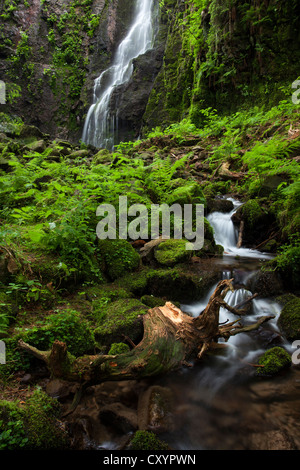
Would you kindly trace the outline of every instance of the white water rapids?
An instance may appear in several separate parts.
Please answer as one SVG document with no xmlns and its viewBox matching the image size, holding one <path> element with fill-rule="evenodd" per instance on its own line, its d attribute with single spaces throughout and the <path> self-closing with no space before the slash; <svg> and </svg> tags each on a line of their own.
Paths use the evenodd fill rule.
<svg viewBox="0 0 300 470">
<path fill-rule="evenodd" d="M 83 131 L 82 141 L 98 148 L 104 148 L 113 149 L 115 141 L 115 134 L 117 133 L 118 119 L 117 110 L 110 111 L 110 101 L 112 94 L 116 87 L 123 84 L 129 80 L 133 71 L 133 59 L 143 54 L 152 47 L 153 37 L 152 12 L 153 0 L 137 0 L 135 9 L 134 20 L 126 36 L 120 44 L 117 50 L 113 63 L 107 70 L 103 71 L 95 81 L 93 95 L 93 102 L 87 114 Z"/>
</svg>

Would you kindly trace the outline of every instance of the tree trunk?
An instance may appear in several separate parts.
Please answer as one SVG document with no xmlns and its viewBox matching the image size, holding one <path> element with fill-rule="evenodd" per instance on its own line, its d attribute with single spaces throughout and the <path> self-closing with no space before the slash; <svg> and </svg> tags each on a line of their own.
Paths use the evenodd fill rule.
<svg viewBox="0 0 300 470">
<path fill-rule="evenodd" d="M 67 350 L 66 343 L 55 341 L 50 351 L 41 351 L 19 340 L 19 347 L 38 358 L 46 363 L 53 377 L 74 381 L 87 385 L 97 384 L 109 380 L 117 380 L 140 379 L 163 374 L 181 367 L 190 359 L 196 357 L 200 358 L 210 349 L 219 348 L 218 339 L 223 338 L 226 342 L 231 336 L 257 328 L 264 322 L 274 317 L 270 316 L 261 318 L 256 324 L 244 327 L 236 321 L 225 325 L 219 325 L 219 310 L 221 306 L 238 315 L 243 312 L 224 303 L 224 298 L 228 290 L 233 288 L 230 280 L 224 280 L 218 284 L 205 309 L 199 317 L 193 318 L 186 314 L 169 302 L 162 307 L 157 307 L 150 309 L 143 319 L 144 323 L 144 335 L 142 341 L 128 353 L 117 355 L 104 355 L 84 356 L 77 358 L 73 357 Z"/>
</svg>

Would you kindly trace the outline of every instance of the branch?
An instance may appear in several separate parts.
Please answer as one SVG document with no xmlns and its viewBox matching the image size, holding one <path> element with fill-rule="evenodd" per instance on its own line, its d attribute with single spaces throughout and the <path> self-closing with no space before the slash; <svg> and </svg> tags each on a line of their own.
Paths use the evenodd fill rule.
<svg viewBox="0 0 300 470">
<path fill-rule="evenodd" d="M 19 347 L 35 357 L 41 360 L 47 364 L 48 364 L 49 361 L 50 351 L 41 351 L 34 347 L 26 343 L 22 340 L 20 339 L 18 343 Z"/>
<path fill-rule="evenodd" d="M 247 333 L 256 330 L 264 323 L 270 320 L 275 318 L 275 316 L 264 316 L 259 319 L 255 324 L 252 324 L 245 326 L 238 324 L 239 320 L 237 320 L 219 329 L 219 337 L 223 337 L 226 341 L 232 336 L 234 336 L 241 333 Z"/>
<path fill-rule="evenodd" d="M 263 316 L 265 317 L 261 317 L 255 324 L 248 325 L 243 327 L 236 327 L 237 329 L 231 332 L 230 335 L 233 336 L 237 334 L 242 333 L 250 332 L 257 329 L 264 323 L 270 320 L 275 318 L 275 316 Z"/>
</svg>

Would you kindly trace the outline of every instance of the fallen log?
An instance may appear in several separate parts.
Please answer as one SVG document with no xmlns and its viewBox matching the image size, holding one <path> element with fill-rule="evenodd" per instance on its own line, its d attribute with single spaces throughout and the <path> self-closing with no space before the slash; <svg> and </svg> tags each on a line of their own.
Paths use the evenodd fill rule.
<svg viewBox="0 0 300 470">
<path fill-rule="evenodd" d="M 184 313 L 170 302 L 161 307 L 151 308 L 143 318 L 144 326 L 144 335 L 142 341 L 134 347 L 129 352 L 117 355 L 89 355 L 76 358 L 69 353 L 65 343 L 55 340 L 50 351 L 40 351 L 36 348 L 20 340 L 19 347 L 25 351 L 45 362 L 53 377 L 76 382 L 87 385 L 95 385 L 104 381 L 138 379 L 160 375 L 180 368 L 192 358 L 201 358 L 210 350 L 218 349 L 218 339 L 222 337 L 226 341 L 233 335 L 250 331 L 257 328 L 263 323 L 274 317 L 270 316 L 259 319 L 257 323 L 253 325 L 244 326 L 239 323 L 240 319 L 224 325 L 219 325 L 219 310 L 221 306 L 232 312 L 239 313 L 236 309 L 229 306 L 223 299 L 229 289 L 233 290 L 232 280 L 224 280 L 219 282 L 205 309 L 199 317 L 194 318 Z"/>
</svg>

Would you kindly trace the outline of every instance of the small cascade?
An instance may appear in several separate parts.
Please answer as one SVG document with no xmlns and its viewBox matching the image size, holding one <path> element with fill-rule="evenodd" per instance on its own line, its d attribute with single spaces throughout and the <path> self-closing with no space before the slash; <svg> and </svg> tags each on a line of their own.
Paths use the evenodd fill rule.
<svg viewBox="0 0 300 470">
<path fill-rule="evenodd" d="M 129 30 L 127 35 L 118 47 L 113 64 L 96 79 L 94 84 L 93 99 L 93 103 L 88 112 L 83 130 L 82 141 L 98 148 L 105 148 L 112 150 L 114 146 L 118 129 L 118 119 L 117 110 L 110 111 L 110 99 L 115 88 L 127 82 L 131 77 L 133 70 L 133 59 L 143 54 L 152 47 L 153 37 L 152 12 L 153 0 L 137 0 L 133 24 Z"/>
<path fill-rule="evenodd" d="M 207 218 L 211 225 L 214 230 L 214 235 L 216 243 L 224 247 L 224 255 L 238 256 L 248 258 L 272 259 L 271 255 L 255 250 L 250 249 L 242 247 L 240 248 L 237 247 L 238 239 L 238 231 L 232 221 L 232 216 L 242 204 L 240 202 L 233 199 L 228 199 L 233 202 L 234 207 L 232 211 L 228 213 L 214 212 L 209 214 Z"/>
</svg>

